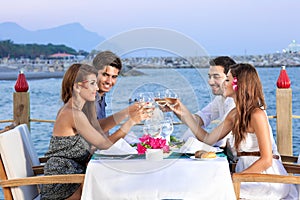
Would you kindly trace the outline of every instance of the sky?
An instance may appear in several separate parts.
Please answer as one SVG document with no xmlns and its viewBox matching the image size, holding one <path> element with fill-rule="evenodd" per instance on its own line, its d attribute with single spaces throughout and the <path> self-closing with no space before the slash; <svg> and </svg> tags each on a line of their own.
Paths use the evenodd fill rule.
<svg viewBox="0 0 300 200">
<path fill-rule="evenodd" d="M 85 28 L 90 31 L 95 32 L 107 39 L 134 29 L 148 27 L 162 28 L 176 31 L 194 40 L 198 43 L 211 55 L 245 55 L 262 54 L 280 52 L 290 44 L 292 40 L 300 41 L 300 0 L 83 0 L 12 0 L 6 1 L 2 0 L 0 8 L 0 23 L 5 22 L 15 22 L 24 28 L 32 31 L 37 30 L 51 28 L 70 23 L 78 22 Z"/>
</svg>

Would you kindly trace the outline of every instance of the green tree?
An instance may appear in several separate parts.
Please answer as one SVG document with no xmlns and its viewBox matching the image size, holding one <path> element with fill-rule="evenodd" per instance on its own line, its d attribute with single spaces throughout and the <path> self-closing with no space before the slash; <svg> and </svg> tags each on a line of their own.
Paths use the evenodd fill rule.
<svg viewBox="0 0 300 200">
<path fill-rule="evenodd" d="M 28 58 L 33 59 L 37 57 L 47 57 L 55 53 L 66 53 L 76 55 L 87 55 L 90 53 L 81 50 L 77 53 L 75 49 L 65 46 L 66 45 L 54 45 L 50 43 L 46 45 L 38 44 L 14 44 L 13 41 L 9 40 L 3 40 L 1 41 L 0 42 L 0 58 L 11 56 L 9 57 L 14 58 Z"/>
</svg>

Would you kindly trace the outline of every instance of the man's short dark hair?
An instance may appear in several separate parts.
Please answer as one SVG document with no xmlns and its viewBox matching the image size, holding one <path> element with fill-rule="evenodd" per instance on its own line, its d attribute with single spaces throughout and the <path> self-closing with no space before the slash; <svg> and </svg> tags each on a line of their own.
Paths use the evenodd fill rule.
<svg viewBox="0 0 300 200">
<path fill-rule="evenodd" d="M 110 51 L 104 51 L 99 53 L 98 53 L 94 59 L 93 60 L 93 65 L 97 70 L 101 70 L 105 68 L 105 66 L 111 66 L 116 68 L 119 69 L 120 72 L 122 68 L 122 63 L 120 58 L 115 54 Z"/>
<path fill-rule="evenodd" d="M 218 57 L 217 57 L 209 61 L 210 66 L 223 66 L 224 68 L 224 73 L 227 74 L 229 70 L 229 68 L 232 64 L 233 65 L 237 63 L 231 58 L 227 56 L 220 56 Z"/>
</svg>

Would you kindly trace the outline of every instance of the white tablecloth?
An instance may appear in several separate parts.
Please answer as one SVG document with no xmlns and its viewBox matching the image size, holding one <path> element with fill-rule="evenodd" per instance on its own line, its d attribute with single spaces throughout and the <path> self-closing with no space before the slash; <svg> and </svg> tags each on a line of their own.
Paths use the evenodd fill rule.
<svg viewBox="0 0 300 200">
<path fill-rule="evenodd" d="M 162 161 L 148 161 L 143 159 L 123 160 L 92 160 L 88 165 L 84 183 L 82 198 L 84 200 L 103 200 L 111 199 L 115 200 L 124 199 L 140 199 L 144 200 L 167 199 L 193 199 L 198 200 L 205 199 L 225 200 L 227 199 L 234 200 L 235 196 L 227 161 L 225 158 L 218 158 L 211 161 L 201 161 L 189 159 L 165 159 Z"/>
</svg>

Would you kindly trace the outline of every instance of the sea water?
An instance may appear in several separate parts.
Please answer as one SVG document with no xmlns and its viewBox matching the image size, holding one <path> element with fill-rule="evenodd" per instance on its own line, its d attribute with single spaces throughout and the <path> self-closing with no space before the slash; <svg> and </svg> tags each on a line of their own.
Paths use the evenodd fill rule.
<svg viewBox="0 0 300 200">
<path fill-rule="evenodd" d="M 209 85 L 207 83 L 207 77 L 208 69 L 182 68 L 176 69 L 139 69 L 146 74 L 142 76 L 137 76 L 119 77 L 117 82 L 112 91 L 107 94 L 107 110 L 108 114 L 116 112 L 128 106 L 129 99 L 135 100 L 137 94 L 141 92 L 154 92 L 162 89 L 169 88 L 176 92 L 181 100 L 188 108 L 193 113 L 197 111 L 209 103 L 214 97 L 211 93 Z M 37 119 L 55 120 L 59 108 L 63 105 L 60 99 L 61 84 L 62 78 L 49 78 L 51 79 L 28 80 L 30 97 L 30 119 Z M 276 83 L 280 72 L 280 68 L 257 68 L 259 74 L 262 82 L 267 106 L 267 113 L 272 116 L 276 115 Z M 34 145 L 39 156 L 43 156 L 47 150 L 53 127 L 52 123 L 31 122 L 31 132 Z M 0 120 L 13 119 L 13 97 L 15 81 L 0 81 Z M 299 104 L 300 98 L 300 80 L 297 79 L 300 77 L 300 68 L 294 67 L 287 67 L 287 72 L 291 81 L 292 97 L 293 115 L 300 115 L 300 108 Z M 298 155 L 300 151 L 300 119 L 293 119 L 293 151 L 294 155 Z M 173 136 L 179 137 L 187 128 L 183 125 L 179 125 L 174 128 Z M 132 128 L 132 133 L 138 136 L 142 136 L 142 126 L 137 126 Z M 276 140 L 276 119 L 269 119 L 273 131 L 274 137 Z M 0 129 L 2 129 L 11 123 L 1 123 Z M 179 121 L 173 114 L 167 113 L 173 117 L 175 121 Z M 212 128 L 217 124 L 212 124 L 208 129 Z M 0 194 L 0 199 L 4 197 Z"/>
</svg>

